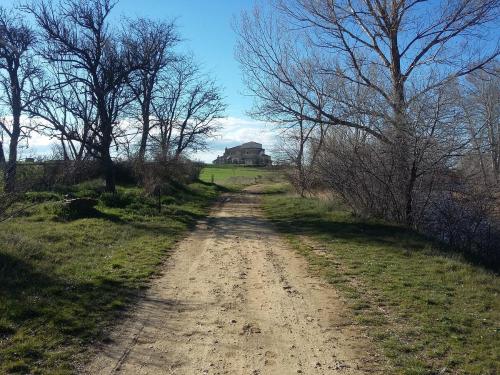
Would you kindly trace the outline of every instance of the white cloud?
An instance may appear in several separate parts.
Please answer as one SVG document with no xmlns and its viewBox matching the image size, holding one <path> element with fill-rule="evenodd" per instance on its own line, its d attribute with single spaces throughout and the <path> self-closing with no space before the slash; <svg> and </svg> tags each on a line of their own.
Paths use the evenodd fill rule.
<svg viewBox="0 0 500 375">
<path fill-rule="evenodd" d="M 35 131 L 30 131 L 28 139 L 22 139 L 20 145 L 21 149 L 25 148 L 27 143 L 29 147 L 36 154 L 38 153 L 38 149 L 42 148 L 43 149 L 47 148 L 55 142 L 48 136 L 40 134 Z M 32 125 L 31 120 L 27 117 L 23 115 L 21 118 L 21 124 L 25 125 L 28 129 Z M 8 128 L 12 122 L 12 116 L 6 116 L 1 119 L 7 124 Z M 49 123 L 46 121 L 41 119 L 37 119 L 37 124 L 42 124 L 46 125 Z M 5 148 L 8 146 L 8 141 L 4 141 Z"/>
<path fill-rule="evenodd" d="M 35 147 L 48 146 L 54 143 L 54 140 L 47 136 L 34 132 L 32 132 L 29 142 L 29 146 L 31 147 Z"/>
</svg>

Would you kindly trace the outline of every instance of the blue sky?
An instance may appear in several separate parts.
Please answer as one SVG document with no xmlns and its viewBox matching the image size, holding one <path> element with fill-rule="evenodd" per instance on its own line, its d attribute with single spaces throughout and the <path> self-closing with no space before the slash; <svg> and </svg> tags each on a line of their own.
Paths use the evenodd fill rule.
<svg viewBox="0 0 500 375">
<path fill-rule="evenodd" d="M 212 74 L 223 88 L 228 107 L 226 113 L 228 118 L 222 121 L 223 128 L 218 138 L 210 142 L 210 150 L 194 155 L 193 158 L 210 161 L 223 151 L 226 146 L 233 146 L 241 142 L 252 141 L 263 143 L 265 148 L 270 149 L 274 139 L 270 128 L 261 122 L 251 120 L 245 113 L 251 107 L 252 99 L 244 94 L 245 88 L 243 84 L 238 64 L 234 57 L 234 49 L 236 41 L 236 35 L 232 28 L 232 23 L 244 9 L 249 9 L 253 6 L 254 0 L 217 0 L 211 1 L 201 0 L 119 0 L 114 10 L 113 16 L 118 23 L 122 16 L 129 17 L 137 16 L 171 20 L 175 19 L 180 34 L 183 39 L 180 49 L 192 52 L 206 71 Z M 22 151 L 25 157 L 36 152 L 48 152 L 50 140 L 42 137 L 38 137 L 31 142 L 31 150 Z M 0 5 L 8 7 L 20 2 L 16 0 L 0 0 Z"/>
<path fill-rule="evenodd" d="M 206 69 L 213 74 L 225 89 L 225 93 L 229 105 L 227 115 L 233 117 L 242 117 L 251 104 L 251 100 L 242 95 L 243 87 L 238 65 L 234 58 L 234 46 L 236 42 L 236 36 L 231 26 L 234 17 L 238 16 L 243 9 L 252 8 L 253 0 L 219 0 L 215 1 L 187 0 L 139 0 L 120 0 L 115 9 L 115 16 L 121 15 L 147 17 L 163 19 L 175 19 L 182 38 L 186 39 L 180 46 L 193 52 Z"/>
</svg>

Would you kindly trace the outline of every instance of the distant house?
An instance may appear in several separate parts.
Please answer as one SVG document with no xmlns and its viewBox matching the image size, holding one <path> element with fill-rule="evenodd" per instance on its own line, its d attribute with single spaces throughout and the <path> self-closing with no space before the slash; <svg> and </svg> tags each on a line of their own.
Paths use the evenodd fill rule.
<svg viewBox="0 0 500 375">
<path fill-rule="evenodd" d="M 223 164 L 238 164 L 258 166 L 266 166 L 271 164 L 271 157 L 265 154 L 265 150 L 262 148 L 262 144 L 255 142 L 248 142 L 238 146 L 230 148 L 226 148 L 224 153 L 222 156 L 218 156 L 212 163 L 220 165 Z"/>
</svg>

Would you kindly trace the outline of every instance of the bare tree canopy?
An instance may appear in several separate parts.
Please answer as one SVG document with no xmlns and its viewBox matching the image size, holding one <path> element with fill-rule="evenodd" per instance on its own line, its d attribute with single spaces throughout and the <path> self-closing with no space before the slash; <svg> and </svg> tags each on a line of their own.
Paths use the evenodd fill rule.
<svg viewBox="0 0 500 375">
<path fill-rule="evenodd" d="M 157 101 L 154 104 L 155 123 L 152 135 L 158 154 L 163 158 L 170 156 L 177 158 L 183 153 L 190 151 L 197 151 L 205 149 L 207 140 L 214 136 L 219 127 L 217 120 L 222 117 L 226 107 L 222 97 L 221 90 L 213 79 L 202 73 L 191 56 L 180 56 L 175 62 L 168 67 L 167 74 L 168 78 L 162 83 Z"/>
<path fill-rule="evenodd" d="M 218 127 L 216 120 L 222 116 L 225 108 L 220 89 L 212 78 L 202 72 L 191 57 L 183 56 L 174 49 L 181 39 L 173 22 L 140 18 L 125 20 L 120 28 L 109 20 L 116 2 L 108 0 L 61 0 L 56 2 L 47 0 L 35 0 L 22 7 L 35 21 L 39 35 L 36 52 L 37 64 L 44 73 L 43 84 L 36 87 L 34 99 L 24 108 L 39 132 L 58 141 L 62 158 L 78 161 L 89 159 L 99 159 L 106 173 L 107 191 L 115 191 L 114 160 L 125 151 L 128 157 L 132 157 L 137 135 L 139 139 L 137 157 L 143 164 L 148 151 L 160 151 L 165 156 L 178 158 L 183 153 L 204 149 L 209 138 L 213 137 Z"/>
<path fill-rule="evenodd" d="M 109 16 L 114 6 L 114 2 L 107 0 L 64 0 L 55 5 L 42 0 L 25 7 L 35 18 L 44 38 L 45 45 L 43 56 L 49 64 L 58 64 L 62 66 L 68 81 L 63 83 L 80 86 L 79 93 L 88 94 L 96 113 L 95 122 L 87 124 L 90 128 L 90 136 L 86 139 L 85 147 L 92 156 L 101 160 L 106 171 L 106 190 L 115 191 L 114 167 L 111 152 L 111 145 L 116 141 L 119 118 L 126 105 L 131 101 L 130 95 L 125 95 L 128 82 L 131 74 L 140 68 L 139 52 L 127 38 L 109 25 Z M 68 133 L 72 139 L 75 133 Z"/>
<path fill-rule="evenodd" d="M 178 58 L 174 53 L 173 48 L 180 39 L 176 32 L 174 23 L 156 22 L 145 19 L 138 19 L 130 22 L 128 33 L 131 34 L 129 41 L 136 52 L 141 63 L 141 68 L 132 75 L 130 81 L 130 87 L 135 99 L 134 105 L 132 107 L 132 116 L 138 118 L 141 124 L 141 135 L 138 154 L 138 158 L 142 163 L 144 160 L 148 143 L 148 139 L 151 129 L 151 120 L 153 108 L 153 103 L 159 94 L 160 86 L 165 79 L 169 79 L 167 69 L 169 65 L 175 62 Z"/>
<path fill-rule="evenodd" d="M 0 167 L 4 172 L 5 190 L 11 192 L 15 189 L 18 146 L 22 137 L 26 136 L 28 129 L 21 122 L 21 116 L 35 98 L 34 86 L 38 83 L 41 71 L 34 60 L 35 33 L 23 20 L 22 15 L 15 10 L 8 11 L 0 6 L 0 100 L 4 107 L 8 109 L 7 117 L 0 121 L 1 134 L 9 139 L 9 158 L 6 162 L 3 147 L 3 139 L 0 140 Z"/>
<path fill-rule="evenodd" d="M 237 27 L 239 39 L 236 55 L 241 64 L 248 88 L 257 100 L 253 113 L 260 118 L 282 122 L 306 121 L 361 131 L 369 136 L 368 142 L 381 142 L 380 152 L 386 155 L 387 172 L 383 178 L 391 182 L 386 187 L 392 190 L 394 211 L 391 215 L 392 219 L 414 225 L 417 215 L 415 205 L 417 185 L 427 176 L 435 172 L 434 167 L 451 157 L 464 145 L 461 130 L 453 132 L 448 128 L 456 123 L 453 95 L 454 86 L 462 77 L 489 66 L 500 53 L 500 44 L 495 36 L 494 23 L 499 14 L 499 1 L 399 1 L 383 2 L 367 0 L 352 1 L 297 0 L 293 1 L 275 1 L 270 13 L 257 8 L 251 13 L 244 13 Z M 303 104 L 297 106 L 297 97 Z"/>
<path fill-rule="evenodd" d="M 500 65 L 498 63 L 493 65 L 492 69 L 494 73 L 490 74 L 480 71 L 468 76 L 466 81 L 463 86 L 460 100 L 463 111 L 464 122 L 466 123 L 470 138 L 472 151 L 469 159 L 471 172 L 473 173 L 479 169 L 483 182 L 486 186 L 500 184 Z"/>
</svg>

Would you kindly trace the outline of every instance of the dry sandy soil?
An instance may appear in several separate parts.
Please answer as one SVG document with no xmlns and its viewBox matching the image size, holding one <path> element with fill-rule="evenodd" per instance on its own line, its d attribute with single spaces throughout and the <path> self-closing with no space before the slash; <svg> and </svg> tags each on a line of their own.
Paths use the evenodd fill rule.
<svg viewBox="0 0 500 375">
<path fill-rule="evenodd" d="M 206 221 L 199 223 L 195 231 L 182 241 L 165 265 L 160 277 L 154 280 L 147 294 L 125 320 L 111 335 L 111 341 L 99 350 L 84 372 L 90 374 L 284 374 L 350 374 L 383 373 L 378 359 L 361 329 L 355 325 L 349 311 L 335 289 L 309 273 L 306 261 L 287 246 L 260 212 L 257 194 L 245 193 L 225 196 Z"/>
</svg>

